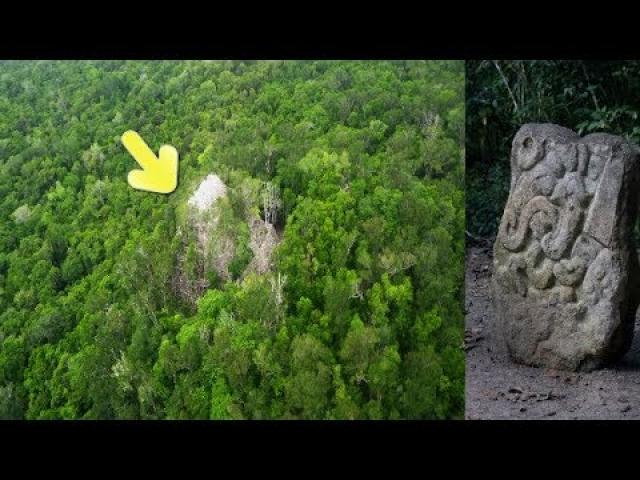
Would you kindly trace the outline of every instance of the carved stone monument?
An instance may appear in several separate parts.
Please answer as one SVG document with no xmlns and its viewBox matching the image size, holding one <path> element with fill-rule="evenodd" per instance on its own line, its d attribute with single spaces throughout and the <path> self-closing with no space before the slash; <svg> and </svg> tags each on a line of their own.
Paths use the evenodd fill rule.
<svg viewBox="0 0 640 480">
<path fill-rule="evenodd" d="M 494 247 L 493 295 L 496 313 L 495 332 L 502 337 L 508 352 L 515 361 L 529 365 L 571 370 L 590 370 L 618 358 L 628 350 L 632 340 L 635 314 L 640 300 L 640 268 L 631 236 L 636 214 L 639 184 L 640 150 L 620 137 L 604 134 L 592 134 L 582 138 L 570 130 L 553 124 L 526 124 L 517 133 L 512 143 L 510 192 Z"/>
</svg>

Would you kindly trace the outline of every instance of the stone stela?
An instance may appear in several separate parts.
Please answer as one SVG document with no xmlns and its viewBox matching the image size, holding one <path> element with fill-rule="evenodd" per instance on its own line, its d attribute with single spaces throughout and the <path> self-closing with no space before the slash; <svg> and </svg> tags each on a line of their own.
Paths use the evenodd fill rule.
<svg viewBox="0 0 640 480">
<path fill-rule="evenodd" d="M 510 191 L 494 246 L 493 296 L 496 309 L 495 330 L 515 361 L 529 365 L 570 370 L 591 370 L 622 357 L 631 344 L 636 310 L 640 301 L 640 270 L 632 236 L 636 216 L 639 184 L 640 150 L 621 137 L 599 133 L 581 137 L 571 130 L 552 124 L 525 124 L 516 134 L 512 146 Z"/>
</svg>

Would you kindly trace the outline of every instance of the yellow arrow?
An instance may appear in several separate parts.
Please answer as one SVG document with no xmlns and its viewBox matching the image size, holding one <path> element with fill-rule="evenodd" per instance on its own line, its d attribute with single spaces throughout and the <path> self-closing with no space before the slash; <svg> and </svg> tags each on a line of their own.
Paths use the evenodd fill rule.
<svg viewBox="0 0 640 480">
<path fill-rule="evenodd" d="M 131 130 L 124 133 L 121 138 L 122 143 L 129 152 L 142 168 L 130 171 L 128 175 L 128 182 L 131 187 L 135 189 L 158 193 L 170 193 L 174 191 L 177 185 L 178 171 L 178 152 L 174 147 L 167 145 L 162 146 L 159 151 L 159 156 L 157 157 L 140 136 L 137 132 Z"/>
</svg>

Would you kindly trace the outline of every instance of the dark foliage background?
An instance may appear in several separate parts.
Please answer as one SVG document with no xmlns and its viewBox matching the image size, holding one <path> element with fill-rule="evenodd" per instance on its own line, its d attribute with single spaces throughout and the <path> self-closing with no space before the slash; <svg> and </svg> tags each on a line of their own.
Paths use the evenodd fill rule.
<svg viewBox="0 0 640 480">
<path fill-rule="evenodd" d="M 522 124 L 530 122 L 551 122 L 570 128 L 582 135 L 599 131 L 621 135 L 637 143 L 640 139 L 640 61 L 562 61 L 558 60 L 516 61 L 475 60 L 466 62 L 466 184 L 467 230 L 475 236 L 494 237 L 509 190 L 509 157 L 512 138 Z"/>
</svg>

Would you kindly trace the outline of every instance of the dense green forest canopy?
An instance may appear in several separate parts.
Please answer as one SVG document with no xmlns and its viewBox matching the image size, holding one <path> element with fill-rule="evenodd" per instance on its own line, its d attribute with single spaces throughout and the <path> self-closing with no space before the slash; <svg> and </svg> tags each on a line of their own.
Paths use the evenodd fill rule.
<svg viewBox="0 0 640 480">
<path fill-rule="evenodd" d="M 467 224 L 473 235 L 494 236 L 509 192 L 510 167 L 509 162 L 512 139 L 521 125 L 532 122 L 555 123 L 571 129 L 582 135 L 600 131 L 623 136 L 634 142 L 640 142 L 640 61 L 568 61 L 554 60 L 532 61 L 506 61 L 476 60 L 466 62 L 467 78 L 466 142 L 467 164 Z"/>
<path fill-rule="evenodd" d="M 464 63 L 437 61 L 359 62 L 303 61 L 0 61 L 0 418 L 54 419 L 271 418 L 327 419 L 388 418 L 460 418 L 463 413 L 464 382 L 462 288 L 464 209 Z M 200 181 L 211 172 L 221 177 L 229 188 L 228 214 L 217 224 L 237 242 L 226 280 L 209 274 L 195 302 L 179 296 L 173 286 L 177 274 L 194 283 L 203 274 L 183 233 L 189 225 L 184 206 Z M 163 143 L 175 146 L 180 155 L 178 188 L 171 196 L 135 191 L 126 184 L 127 173 L 138 166 L 119 141 L 129 128 L 138 132 L 155 152 Z M 252 254 L 247 245 L 247 211 L 264 214 L 259 194 L 242 194 L 267 186 L 280 195 L 273 220 L 281 237 L 271 271 L 244 275 Z"/>
</svg>

